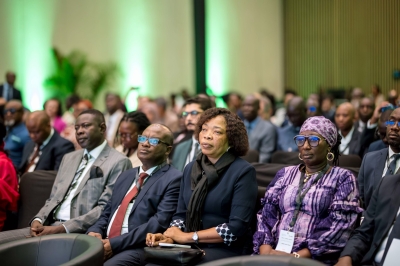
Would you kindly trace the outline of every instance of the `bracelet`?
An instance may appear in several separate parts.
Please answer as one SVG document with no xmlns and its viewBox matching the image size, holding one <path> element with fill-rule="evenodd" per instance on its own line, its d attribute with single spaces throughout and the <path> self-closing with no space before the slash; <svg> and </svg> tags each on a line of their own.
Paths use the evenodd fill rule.
<svg viewBox="0 0 400 266">
<path fill-rule="evenodd" d="M 300 258 L 300 254 L 299 254 L 296 252 L 291 253 L 293 254 L 295 258 Z"/>
</svg>

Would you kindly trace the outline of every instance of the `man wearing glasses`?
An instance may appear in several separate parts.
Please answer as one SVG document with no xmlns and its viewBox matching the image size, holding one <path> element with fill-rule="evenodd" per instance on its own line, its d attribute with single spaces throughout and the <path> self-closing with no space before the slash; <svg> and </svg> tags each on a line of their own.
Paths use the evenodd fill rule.
<svg viewBox="0 0 400 266">
<path fill-rule="evenodd" d="M 9 157 L 12 161 L 15 167 L 18 168 L 21 162 L 24 147 L 26 143 L 30 141 L 29 133 L 23 121 L 23 117 L 24 111 L 21 101 L 17 100 L 11 100 L 6 104 L 3 112 L 4 114 L 4 123 L 7 128 L 7 134 L 4 140 L 5 144 L 4 148 L 8 153 Z"/>
<path fill-rule="evenodd" d="M 143 252 L 147 232 L 162 232 L 166 230 L 177 206 L 180 183 L 182 173 L 167 163 L 167 159 L 172 147 L 173 139 L 172 133 L 166 126 L 159 124 L 152 124 L 143 131 L 142 135 L 138 135 L 138 156 L 143 165 L 122 173 L 115 184 L 113 195 L 105 207 L 103 212 L 98 221 L 87 230 L 88 234 L 102 240 L 104 247 L 104 260 L 108 260 L 103 265 L 140 265 L 144 263 Z"/>
<path fill-rule="evenodd" d="M 199 146 L 198 141 L 194 138 L 193 133 L 196 127 L 197 122 L 201 114 L 206 110 L 212 107 L 212 104 L 210 100 L 202 97 L 194 97 L 196 98 L 191 98 L 186 101 L 183 110 L 182 115 L 185 119 L 185 124 L 187 131 L 189 131 L 191 135 L 191 138 L 179 143 L 174 149 L 172 159 L 172 163 L 178 170 L 182 171 L 187 164 L 193 160 L 199 151 Z"/>
</svg>

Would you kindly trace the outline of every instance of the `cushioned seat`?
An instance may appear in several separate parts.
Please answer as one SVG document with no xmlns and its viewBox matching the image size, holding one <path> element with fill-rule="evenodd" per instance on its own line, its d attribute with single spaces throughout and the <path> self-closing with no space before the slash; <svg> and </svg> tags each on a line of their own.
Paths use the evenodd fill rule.
<svg viewBox="0 0 400 266">
<path fill-rule="evenodd" d="M 255 163 L 259 161 L 259 152 L 256 150 L 249 149 L 247 153 L 245 153 L 247 154 L 241 157 L 241 158 L 245 160 L 250 163 Z"/>
<path fill-rule="evenodd" d="M 6 265 L 11 266 L 15 265 L 34 266 L 73 265 L 91 265 L 89 266 L 103 265 L 103 245 L 101 241 L 94 237 L 82 234 L 59 234 L 55 235 L 48 235 L 40 237 L 34 237 L 15 241 L 0 245 L 0 257 L 1 265 Z"/>
<path fill-rule="evenodd" d="M 314 260 L 303 258 L 296 258 L 289 256 L 264 255 L 259 256 L 243 256 L 224 259 L 214 261 L 207 263 L 201 265 L 204 266 L 243 266 L 256 266 L 260 265 L 265 266 L 263 265 L 274 266 L 320 266 L 325 265 Z"/>
</svg>

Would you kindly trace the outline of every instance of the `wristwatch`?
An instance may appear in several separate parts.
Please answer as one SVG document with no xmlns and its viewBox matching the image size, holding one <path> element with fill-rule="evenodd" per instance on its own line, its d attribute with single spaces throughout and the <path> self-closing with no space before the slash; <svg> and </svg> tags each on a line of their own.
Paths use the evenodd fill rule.
<svg viewBox="0 0 400 266">
<path fill-rule="evenodd" d="M 192 239 L 196 242 L 194 243 L 199 244 L 199 240 L 198 242 L 199 238 L 197 232 L 198 231 L 195 231 L 192 237 Z"/>
</svg>

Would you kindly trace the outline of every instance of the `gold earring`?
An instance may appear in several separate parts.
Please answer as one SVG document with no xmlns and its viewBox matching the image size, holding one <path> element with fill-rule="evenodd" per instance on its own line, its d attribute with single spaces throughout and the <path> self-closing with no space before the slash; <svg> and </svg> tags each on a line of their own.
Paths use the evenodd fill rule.
<svg viewBox="0 0 400 266">
<path fill-rule="evenodd" d="M 326 159 L 329 161 L 333 161 L 335 157 L 333 153 L 329 151 L 326 156 Z"/>
<path fill-rule="evenodd" d="M 298 157 L 300 160 L 304 160 L 301 158 L 301 154 L 299 152 Z"/>
</svg>

